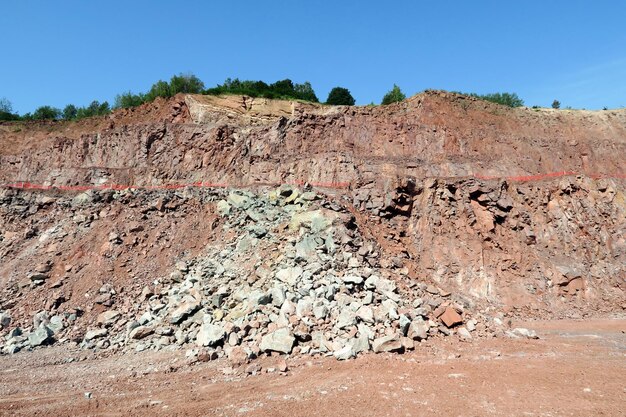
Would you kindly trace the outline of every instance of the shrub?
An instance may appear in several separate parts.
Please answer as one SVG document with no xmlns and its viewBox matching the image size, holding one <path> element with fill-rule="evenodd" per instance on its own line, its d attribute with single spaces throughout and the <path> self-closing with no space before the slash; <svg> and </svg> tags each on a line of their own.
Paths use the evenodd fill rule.
<svg viewBox="0 0 626 417">
<path fill-rule="evenodd" d="M 405 94 L 404 94 L 398 86 L 394 84 L 393 88 L 383 97 L 381 104 L 383 105 L 392 104 L 390 103 L 400 102 L 406 98 Z"/>
<path fill-rule="evenodd" d="M 19 115 L 13 113 L 12 103 L 8 99 L 4 98 L 0 98 L 0 121 L 6 121 L 19 120 Z"/>
<path fill-rule="evenodd" d="M 355 100 L 348 89 L 341 87 L 334 87 L 329 93 L 328 97 L 325 104 L 336 105 L 355 105 Z"/>
<path fill-rule="evenodd" d="M 555 109 L 560 109 L 561 104 L 560 101 L 559 101 L 555 99 L 552 103 L 552 108 Z"/>
</svg>

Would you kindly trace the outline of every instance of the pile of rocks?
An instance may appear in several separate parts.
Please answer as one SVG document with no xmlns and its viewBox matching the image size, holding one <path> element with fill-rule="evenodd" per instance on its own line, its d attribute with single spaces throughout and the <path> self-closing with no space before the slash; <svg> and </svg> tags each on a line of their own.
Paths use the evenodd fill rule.
<svg viewBox="0 0 626 417">
<path fill-rule="evenodd" d="M 242 363 L 266 353 L 332 355 L 339 359 L 348 359 L 367 351 L 382 352 L 411 350 L 421 341 L 433 336 L 457 334 L 464 339 L 472 339 L 472 332 L 485 330 L 483 325 L 470 318 L 463 300 L 432 285 L 426 285 L 410 278 L 402 256 L 386 257 L 375 241 L 367 238 L 359 231 L 351 214 L 335 202 L 323 199 L 312 191 L 302 192 L 294 187 L 284 186 L 276 190 L 260 194 L 239 190 L 225 193 L 214 204 L 222 219 L 222 228 L 236 236 L 231 242 L 211 242 L 198 257 L 177 260 L 170 275 L 156 279 L 152 286 L 143 288 L 132 309 L 119 310 L 111 303 L 116 291 L 109 285 L 102 286 L 97 297 L 101 306 L 108 307 L 86 331 L 77 336 L 71 325 L 81 313 L 49 317 L 46 312 L 37 313 L 31 329 L 14 328 L 5 336 L 2 351 L 8 353 L 61 340 L 74 340 L 85 348 L 104 350 L 187 348 L 190 356 L 203 360 L 226 356 L 235 363 Z M 47 264 L 36 269 L 36 279 L 45 279 Z M 10 317 L 2 315 L 2 326 L 8 329 Z"/>
</svg>

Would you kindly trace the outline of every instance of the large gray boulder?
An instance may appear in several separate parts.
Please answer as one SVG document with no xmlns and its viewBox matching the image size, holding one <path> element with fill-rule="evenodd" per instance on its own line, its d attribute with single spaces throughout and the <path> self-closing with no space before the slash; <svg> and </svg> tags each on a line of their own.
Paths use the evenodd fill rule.
<svg viewBox="0 0 626 417">
<path fill-rule="evenodd" d="M 214 324 L 204 324 L 200 329 L 197 335 L 196 342 L 199 346 L 214 346 L 218 344 L 223 341 L 226 335 L 225 329 L 222 326 Z"/>
<path fill-rule="evenodd" d="M 260 348 L 263 351 L 274 351 L 289 354 L 291 351 L 295 342 L 295 338 L 287 328 L 282 328 L 275 331 L 264 336 L 261 341 Z"/>
<path fill-rule="evenodd" d="M 36 330 L 29 334 L 28 339 L 30 346 L 34 347 L 50 343 L 52 340 L 53 331 L 46 326 L 45 324 L 41 324 Z"/>
</svg>

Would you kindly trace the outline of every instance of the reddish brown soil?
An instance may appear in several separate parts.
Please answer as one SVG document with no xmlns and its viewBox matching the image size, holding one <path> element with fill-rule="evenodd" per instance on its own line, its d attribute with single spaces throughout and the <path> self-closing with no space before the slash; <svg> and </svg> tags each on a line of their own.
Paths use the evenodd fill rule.
<svg viewBox="0 0 626 417">
<path fill-rule="evenodd" d="M 605 319 L 590 321 L 560 321 L 525 323 L 527 327 L 537 329 L 542 338 L 538 340 L 493 339 L 462 343 L 452 340 L 439 340 L 421 345 L 414 353 L 403 355 L 369 355 L 347 362 L 338 362 L 333 359 L 298 359 L 290 362 L 287 374 L 267 373 L 245 377 L 223 373 L 228 362 L 220 361 L 186 366 L 183 352 L 130 354 L 94 360 L 85 351 L 69 351 L 64 347 L 54 347 L 0 358 L 0 415 L 64 416 L 69 415 L 128 416 L 176 415 L 181 416 L 209 415 L 224 416 L 426 416 L 623 416 L 626 409 L 626 334 L 626 319 Z M 278 359 L 268 358 L 261 362 L 263 368 L 274 366 Z M 85 361 L 64 363 L 69 357 Z M 84 392 L 92 392 L 92 399 L 86 399 Z"/>
</svg>

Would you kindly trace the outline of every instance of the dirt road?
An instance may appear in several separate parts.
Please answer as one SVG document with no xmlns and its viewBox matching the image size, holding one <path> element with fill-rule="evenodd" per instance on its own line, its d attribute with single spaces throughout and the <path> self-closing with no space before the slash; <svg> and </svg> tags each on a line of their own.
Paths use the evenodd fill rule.
<svg viewBox="0 0 626 417">
<path fill-rule="evenodd" d="M 233 372 L 226 360 L 186 365 L 183 351 L 116 355 L 106 358 L 94 358 L 90 352 L 55 347 L 0 357 L 0 415 L 63 416 L 67 415 L 122 416 L 400 416 L 626 416 L 626 319 L 601 320 L 538 322 L 524 324 L 538 331 L 541 340 L 495 339 L 466 342 L 451 340 L 428 341 L 412 353 L 401 355 L 367 355 L 356 360 L 340 362 L 330 358 L 305 358 L 288 360 L 289 370 L 285 373 L 265 371 L 276 366 L 280 358 L 266 358 L 258 362 L 263 368 L 260 374 L 248 376 Z"/>
</svg>

